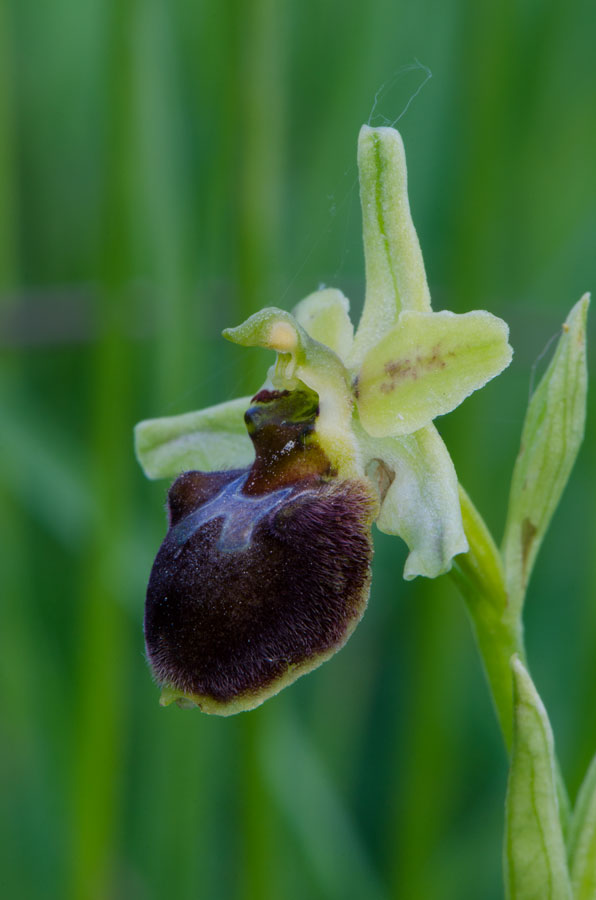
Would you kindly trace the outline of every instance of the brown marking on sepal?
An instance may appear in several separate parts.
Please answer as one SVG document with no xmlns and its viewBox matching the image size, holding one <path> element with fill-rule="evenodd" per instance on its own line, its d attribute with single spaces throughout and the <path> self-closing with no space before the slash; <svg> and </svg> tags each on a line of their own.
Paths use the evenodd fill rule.
<svg viewBox="0 0 596 900">
<path fill-rule="evenodd" d="M 410 358 L 391 360 L 385 363 L 384 370 L 391 380 L 380 383 L 379 391 L 386 394 L 394 390 L 398 382 L 407 379 L 416 380 L 423 370 L 443 369 L 447 365 L 440 351 L 440 346 L 438 342 L 431 350 L 430 355 L 425 358 L 421 354 L 417 354 L 413 362 Z M 448 351 L 448 356 L 455 355 L 453 351 Z"/>
</svg>

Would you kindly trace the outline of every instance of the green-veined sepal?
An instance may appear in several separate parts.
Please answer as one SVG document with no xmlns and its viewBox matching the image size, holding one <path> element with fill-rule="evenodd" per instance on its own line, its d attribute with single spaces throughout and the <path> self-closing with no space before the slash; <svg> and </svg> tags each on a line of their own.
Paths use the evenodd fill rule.
<svg viewBox="0 0 596 900">
<path fill-rule="evenodd" d="M 373 128 L 366 125 L 359 131 L 358 158 L 363 225 L 363 234 L 366 270 L 366 289 L 365 304 L 354 342 L 353 361 L 356 365 L 392 325 L 402 309 L 430 310 L 430 298 L 421 250 L 411 216 L 407 188 L 407 173 L 404 147 L 401 137 L 395 129 L 385 127 Z"/>
<path fill-rule="evenodd" d="M 471 393 L 499 373 L 509 364 L 512 354 L 508 341 L 508 327 L 502 320 L 485 311 L 475 311 L 460 315 L 445 311 L 436 313 L 405 310 L 401 313 L 395 326 L 365 357 L 358 376 L 358 404 L 361 421 L 365 429 L 374 436 L 401 435 L 409 434 L 427 425 L 436 417 L 454 409 Z"/>
<path fill-rule="evenodd" d="M 250 397 L 243 397 L 194 412 L 142 421 L 135 426 L 135 452 L 146 476 L 152 479 L 175 477 L 184 471 L 193 470 L 212 471 L 245 467 L 251 464 L 254 458 L 254 450 L 244 422 L 244 414 L 250 403 Z"/>
</svg>

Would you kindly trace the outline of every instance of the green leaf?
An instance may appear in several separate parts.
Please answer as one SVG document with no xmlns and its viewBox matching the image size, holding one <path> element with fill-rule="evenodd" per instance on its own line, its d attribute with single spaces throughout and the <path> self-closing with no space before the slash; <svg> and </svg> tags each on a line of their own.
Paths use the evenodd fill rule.
<svg viewBox="0 0 596 900">
<path fill-rule="evenodd" d="M 141 421 L 135 428 L 135 449 L 137 457 L 147 477 L 153 479 L 174 477 L 184 471 L 195 470 L 210 471 L 240 468 L 251 464 L 254 458 L 254 450 L 244 422 L 244 414 L 251 402 L 251 397 L 244 397 L 198 411 L 176 416 Z"/>
<path fill-rule="evenodd" d="M 596 900 L 596 755 L 589 768 L 579 793 L 571 822 L 568 846 L 571 873 L 571 877 L 575 900 Z"/>
<path fill-rule="evenodd" d="M 445 311 L 435 313 L 408 311 L 401 312 L 396 326 L 365 356 L 358 378 L 358 406 L 363 427 L 373 436 L 400 435 L 409 434 L 428 424 L 437 416 L 450 412 L 470 394 L 504 369 L 510 363 L 512 352 L 508 342 L 508 327 L 502 320 L 485 311 L 475 311 L 460 315 Z"/>
<path fill-rule="evenodd" d="M 401 309 L 430 310 L 430 298 L 421 250 L 411 216 L 408 197 L 406 160 L 402 139 L 398 132 L 391 128 L 371 128 L 365 124 L 359 134 L 358 157 L 366 271 L 366 298 L 354 345 L 354 363 L 359 362 L 367 352 L 395 322 Z"/>
<path fill-rule="evenodd" d="M 571 900 L 572 895 L 558 805 L 553 737 L 546 711 L 529 675 L 517 655 L 512 660 L 514 692 L 514 735 L 506 804 L 506 823 L 504 857 L 506 894 L 509 900 Z"/>
<path fill-rule="evenodd" d="M 377 526 L 383 533 L 399 535 L 407 544 L 411 551 L 405 564 L 404 579 L 410 580 L 417 576 L 436 577 L 449 569 L 454 555 L 465 552 L 468 546 L 463 530 L 456 473 L 446 447 L 434 426 L 430 426 L 411 435 L 399 438 L 373 438 L 355 423 L 355 428 L 367 474 L 377 484 L 382 500 Z"/>
<path fill-rule="evenodd" d="M 329 347 L 342 359 L 347 359 L 352 349 L 353 337 L 353 327 L 349 314 L 349 301 L 339 289 L 328 288 L 318 291 L 306 297 L 294 308 L 293 313 L 297 321 L 313 339 Z"/>
<path fill-rule="evenodd" d="M 587 384 L 586 345 L 586 323 L 589 299 L 587 293 L 572 309 L 565 324 L 553 358 L 529 404 L 523 428 L 520 451 L 513 472 L 503 550 L 507 581 L 513 608 L 520 610 L 536 556 L 574 464 L 584 433 Z"/>
</svg>

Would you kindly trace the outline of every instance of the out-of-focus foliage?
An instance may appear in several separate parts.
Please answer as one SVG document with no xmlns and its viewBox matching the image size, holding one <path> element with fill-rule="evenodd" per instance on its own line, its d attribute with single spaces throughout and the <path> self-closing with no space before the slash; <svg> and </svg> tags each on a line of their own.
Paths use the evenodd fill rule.
<svg viewBox="0 0 596 900">
<path fill-rule="evenodd" d="M 173 708 L 162 710 L 143 657 L 141 621 L 145 580 L 165 529 L 163 484 L 146 482 L 133 460 L 132 425 L 140 419 L 195 409 L 257 389 L 266 358 L 227 345 L 218 334 L 266 304 L 289 308 L 322 283 L 340 287 L 357 310 L 364 288 L 355 160 L 359 126 L 395 121 L 425 76 L 415 57 L 434 74 L 399 122 L 408 158 L 411 206 L 422 245 L 435 310 L 485 308 L 509 321 L 516 355 L 509 371 L 440 424 L 462 481 L 496 533 L 500 532 L 535 360 L 582 292 L 594 287 L 596 82 L 594 6 L 581 0 L 510 3 L 273 2 L 249 2 L 6 0 L 0 5 L 0 504 L 1 603 L 0 612 L 0 883 L 6 896 L 40 898 L 322 898 L 419 898 L 445 900 L 501 897 L 500 850 L 507 765 L 461 603 L 448 582 L 401 581 L 405 548 L 378 534 L 372 600 L 362 626 L 333 662 L 253 713 L 221 721 Z M 585 447 L 538 559 L 526 607 L 528 653 L 534 680 L 550 714 L 565 775 L 574 795 L 596 747 L 596 573 L 595 568 L 596 410 L 590 399 Z"/>
</svg>

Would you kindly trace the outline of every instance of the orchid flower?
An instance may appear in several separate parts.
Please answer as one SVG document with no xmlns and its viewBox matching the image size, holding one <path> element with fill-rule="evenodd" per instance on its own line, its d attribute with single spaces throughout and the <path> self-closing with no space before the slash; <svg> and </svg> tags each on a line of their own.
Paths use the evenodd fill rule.
<svg viewBox="0 0 596 900">
<path fill-rule="evenodd" d="M 409 550 L 403 577 L 435 577 L 449 570 L 455 555 L 467 552 L 455 468 L 432 420 L 447 413 L 510 364 L 507 324 L 485 311 L 433 312 L 418 238 L 410 215 L 404 145 L 396 129 L 363 127 L 359 135 L 358 155 L 366 269 L 364 312 L 354 333 L 347 299 L 337 288 L 322 289 L 301 300 L 291 313 L 269 306 L 223 336 L 239 345 L 269 348 L 277 354 L 260 393 L 184 415 L 141 422 L 136 429 L 136 452 L 148 478 L 177 478 L 169 493 L 169 531 L 154 564 L 147 596 L 145 632 L 148 658 L 163 689 L 162 702 L 190 703 L 223 716 L 253 707 L 329 657 L 346 641 L 365 610 L 370 585 L 371 525 L 405 540 Z"/>
</svg>

